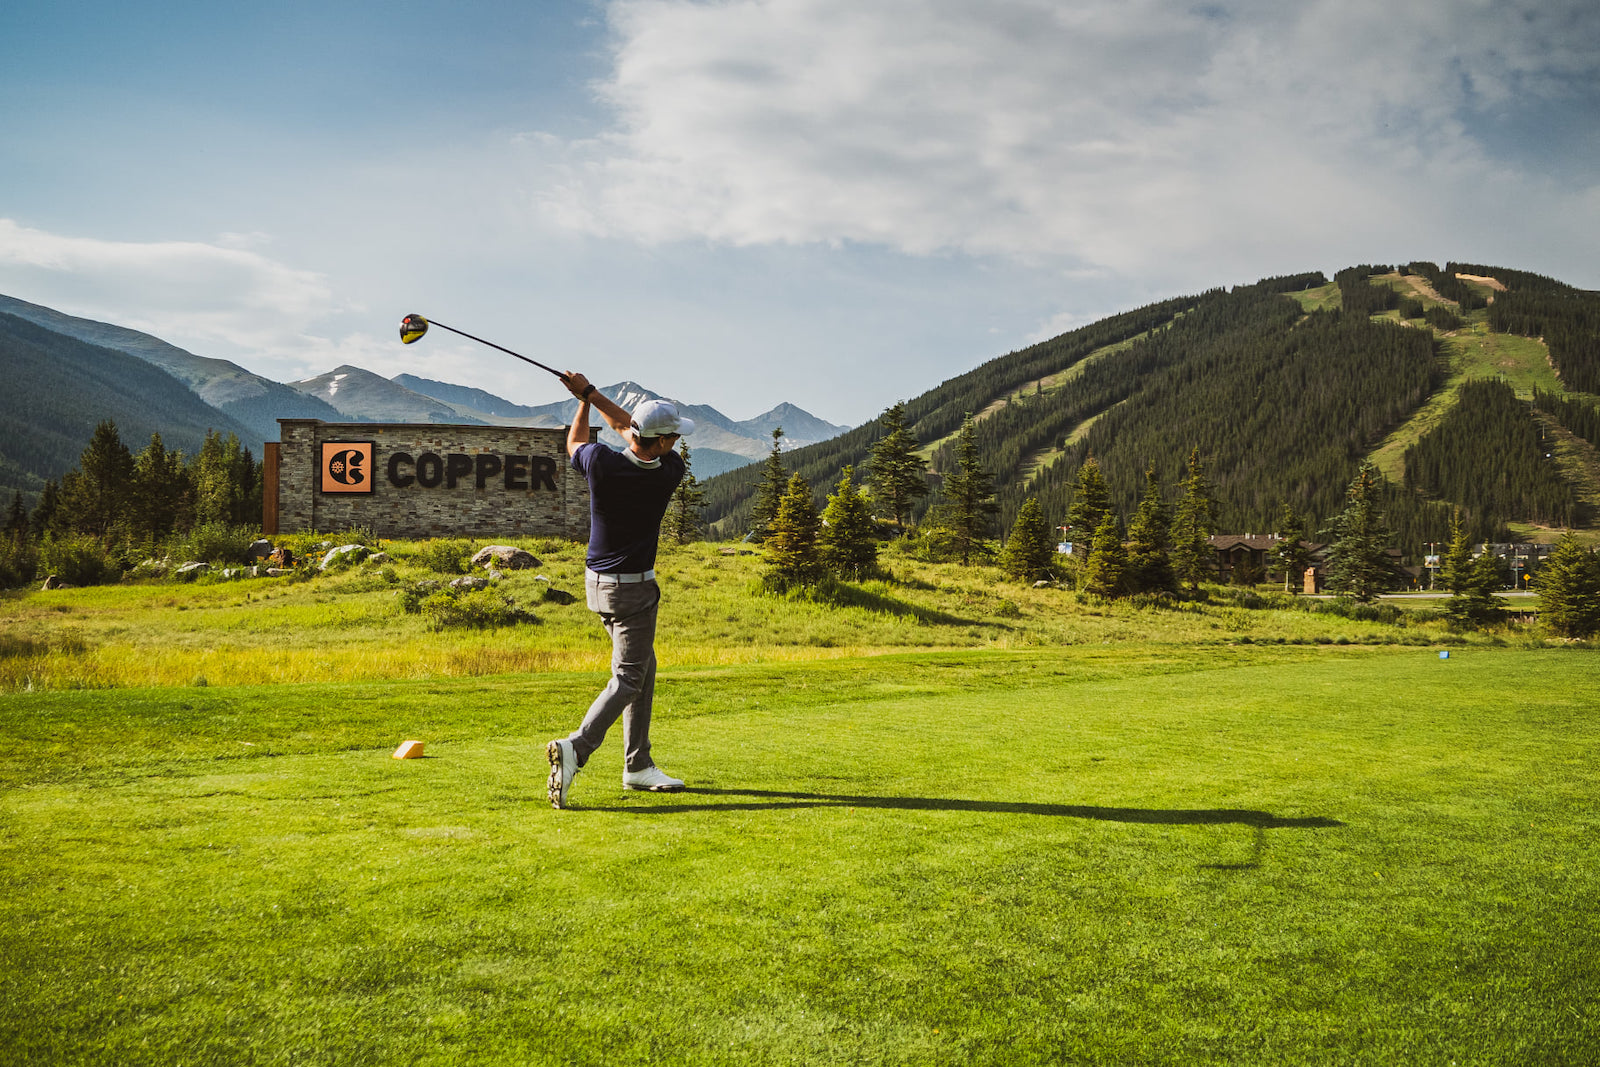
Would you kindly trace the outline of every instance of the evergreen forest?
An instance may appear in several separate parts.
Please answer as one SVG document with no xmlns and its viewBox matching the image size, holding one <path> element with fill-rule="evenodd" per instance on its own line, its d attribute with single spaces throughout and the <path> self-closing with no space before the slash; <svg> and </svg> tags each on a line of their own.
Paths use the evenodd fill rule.
<svg viewBox="0 0 1600 1067">
<path fill-rule="evenodd" d="M 1093 456 L 1101 469 L 1115 515 L 1131 520 L 1151 472 L 1173 500 L 1192 450 L 1202 455 L 1216 497 L 1218 532 L 1272 532 L 1286 504 L 1301 518 L 1306 537 L 1325 540 L 1356 470 L 1376 457 L 1384 474 L 1377 486 L 1395 548 L 1410 557 L 1426 542 L 1446 541 L 1456 515 L 1475 540 L 1512 540 L 1513 526 L 1586 527 L 1593 523 L 1600 490 L 1595 447 L 1600 440 L 1600 296 L 1532 273 L 1476 264 L 1415 261 L 1403 265 L 1361 264 L 1328 277 L 1317 271 L 1167 300 L 1111 317 L 998 358 L 902 403 L 899 412 L 928 463 L 931 493 L 913 502 L 911 521 L 924 521 L 946 502 L 940 486 L 959 470 L 956 448 L 964 417 L 970 415 L 979 464 L 994 481 L 996 535 L 1010 529 L 1027 501 L 1036 500 L 1050 528 L 1063 529 L 1072 510 L 1081 468 Z M 849 465 L 871 483 L 872 448 L 889 432 L 882 416 L 835 439 L 782 454 L 783 465 L 813 486 L 832 485 Z M 743 537 L 762 470 L 754 465 L 705 482 L 706 517 L 712 536 Z M 1505 350 L 1523 363 L 1503 370 L 1482 353 Z"/>
</svg>

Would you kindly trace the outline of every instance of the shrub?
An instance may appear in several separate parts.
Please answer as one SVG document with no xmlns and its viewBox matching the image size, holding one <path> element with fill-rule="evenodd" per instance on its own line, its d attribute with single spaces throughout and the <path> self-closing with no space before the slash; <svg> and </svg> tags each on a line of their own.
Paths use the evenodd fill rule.
<svg viewBox="0 0 1600 1067">
<path fill-rule="evenodd" d="M 418 564 L 436 573 L 447 574 L 464 574 L 468 569 L 468 561 L 472 551 L 470 542 L 460 540 L 434 539 L 426 542 L 414 558 Z"/>
<path fill-rule="evenodd" d="M 28 584 L 36 579 L 38 565 L 38 552 L 26 539 L 0 538 L 0 588 L 11 588 Z"/>
<path fill-rule="evenodd" d="M 118 558 L 108 552 L 98 539 L 90 535 L 73 534 L 55 538 L 46 538 L 39 546 L 38 573 L 53 575 L 66 584 L 82 586 L 100 584 L 121 578 L 122 569 Z"/>
<path fill-rule="evenodd" d="M 248 526 L 230 526 L 220 523 L 204 523 L 197 526 L 185 536 L 173 542 L 167 554 L 177 561 L 195 561 L 238 565 L 247 562 L 249 546 L 258 538 L 258 531 Z"/>
<path fill-rule="evenodd" d="M 1403 624 L 1404 618 L 1403 612 L 1392 604 L 1361 602 L 1349 597 L 1342 597 L 1331 600 L 1312 603 L 1307 606 L 1311 612 L 1330 614 L 1355 621 L 1383 623 L 1393 625 Z"/>
<path fill-rule="evenodd" d="M 436 581 L 424 580 L 413 584 L 401 590 L 399 596 L 402 611 L 407 614 L 416 614 L 421 612 L 424 601 L 441 590 L 441 584 Z"/>
<path fill-rule="evenodd" d="M 459 594 L 445 589 L 430 595 L 421 602 L 420 609 L 430 628 L 436 631 L 452 628 L 471 628 L 486 629 L 537 621 L 533 615 L 518 608 L 512 599 L 493 590 L 486 589 Z"/>
</svg>

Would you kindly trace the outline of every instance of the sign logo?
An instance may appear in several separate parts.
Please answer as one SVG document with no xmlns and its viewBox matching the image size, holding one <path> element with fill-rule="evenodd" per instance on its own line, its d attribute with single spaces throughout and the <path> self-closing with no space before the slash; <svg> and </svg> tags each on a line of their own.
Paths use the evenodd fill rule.
<svg viewBox="0 0 1600 1067">
<path fill-rule="evenodd" d="M 323 493 L 372 493 L 374 484 L 372 472 L 374 447 L 373 442 L 323 442 L 322 449 L 320 488 Z"/>
</svg>

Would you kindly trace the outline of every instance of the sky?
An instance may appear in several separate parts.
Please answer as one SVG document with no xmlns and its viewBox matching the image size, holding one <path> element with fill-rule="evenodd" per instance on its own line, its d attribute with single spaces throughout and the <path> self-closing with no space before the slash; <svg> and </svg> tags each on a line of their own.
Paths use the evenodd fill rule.
<svg viewBox="0 0 1600 1067">
<path fill-rule="evenodd" d="M 1147 302 L 1280 274 L 1417 260 L 1491 263 L 1600 289 L 1600 7 L 1591 0 L 1225 0 L 1195 3 L 1144 0 L 481 0 L 224 4 L 165 0 L 10 0 L 0 11 L 0 293 L 141 331 L 285 382 L 348 365 L 446 380 L 536 405 L 566 396 L 554 377 L 439 330 L 403 347 L 397 322 L 413 311 L 604 383 L 624 380 L 746 420 L 784 402 L 849 426 L 999 355 Z"/>
</svg>

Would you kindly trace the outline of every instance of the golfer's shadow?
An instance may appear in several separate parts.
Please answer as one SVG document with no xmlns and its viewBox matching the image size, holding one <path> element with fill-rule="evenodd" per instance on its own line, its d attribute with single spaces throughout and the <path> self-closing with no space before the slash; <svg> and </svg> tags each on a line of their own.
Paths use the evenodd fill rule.
<svg viewBox="0 0 1600 1067">
<path fill-rule="evenodd" d="M 1241 825 L 1258 830 L 1336 828 L 1345 824 L 1327 817 L 1284 818 L 1267 812 L 1244 809 L 1154 809 L 940 798 L 848 795 L 741 789 L 697 788 L 671 796 L 691 798 L 687 803 L 658 802 L 653 804 L 586 808 L 593 811 L 624 812 L 643 815 L 662 815 L 693 812 L 748 811 L 833 807 L 1028 815 L 1152 825 Z M 693 798 L 709 796 L 749 799 L 697 804 Z"/>
</svg>

